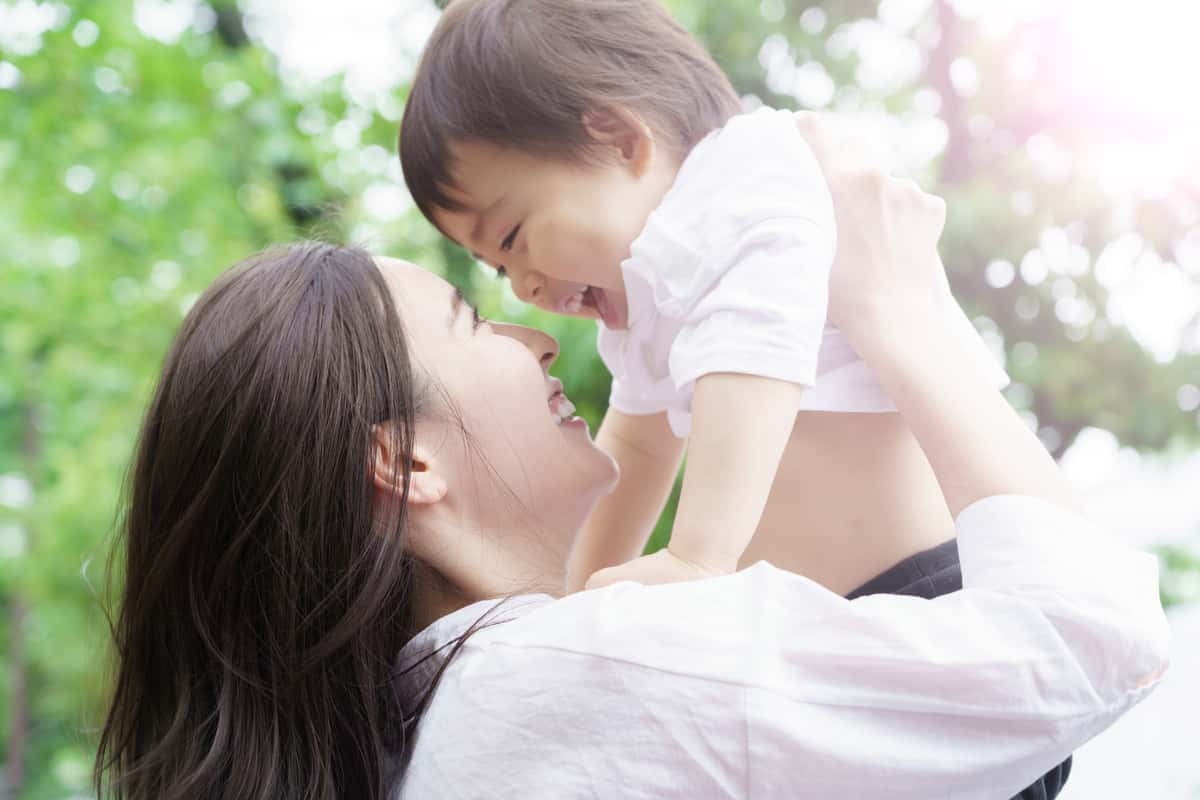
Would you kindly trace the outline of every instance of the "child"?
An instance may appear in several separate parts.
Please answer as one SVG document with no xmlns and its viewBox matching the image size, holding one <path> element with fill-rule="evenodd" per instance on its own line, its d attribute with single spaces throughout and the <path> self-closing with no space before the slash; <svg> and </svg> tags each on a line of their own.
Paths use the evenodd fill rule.
<svg viewBox="0 0 1200 800">
<path fill-rule="evenodd" d="M 745 114 L 730 83 L 694 39 L 652 0 L 457 0 L 447 8 L 422 57 L 408 101 L 398 143 L 406 181 L 419 208 L 442 232 L 510 279 L 516 296 L 552 312 L 597 319 L 599 353 L 613 375 L 610 407 L 596 439 L 621 465 L 620 484 L 601 503 L 577 542 L 567 581 L 572 591 L 597 570 L 626 560 L 660 513 L 688 439 L 688 464 L 674 527 L 668 548 L 593 575 L 589 588 L 620 580 L 659 583 L 733 572 L 770 505 L 846 503 L 846 493 L 807 494 L 808 484 L 772 487 L 792 452 L 804 447 L 799 411 L 892 413 L 895 409 L 839 331 L 826 323 L 828 279 L 837 238 L 832 203 L 819 166 L 788 112 L 764 107 Z M 904 532 L 905 505 L 942 507 L 936 485 L 904 473 L 928 467 L 900 459 L 876 483 L 917 488 L 916 494 L 863 497 L 863 505 L 882 504 L 873 520 L 895 520 L 900 552 L 875 545 L 849 522 L 818 533 L 821 553 L 856 562 L 865 578 L 947 535 L 939 524 L 932 541 Z M 946 307 L 963 335 L 977 342 L 980 364 L 1000 387 L 1008 381 L 946 289 Z M 870 443 L 851 433 L 843 445 L 869 462 Z M 843 444 L 823 444 L 832 458 Z"/>
</svg>

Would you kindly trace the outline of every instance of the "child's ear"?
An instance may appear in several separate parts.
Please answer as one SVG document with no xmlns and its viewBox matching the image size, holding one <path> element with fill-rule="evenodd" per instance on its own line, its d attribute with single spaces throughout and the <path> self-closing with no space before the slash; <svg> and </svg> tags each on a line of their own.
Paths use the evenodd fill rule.
<svg viewBox="0 0 1200 800">
<path fill-rule="evenodd" d="M 372 481 L 377 491 L 381 493 L 397 493 L 403 490 L 403 470 L 402 457 L 398 450 L 401 442 L 393 423 L 385 422 L 373 426 L 373 437 L 369 467 Z M 430 504 L 439 502 L 447 494 L 447 483 L 437 467 L 433 454 L 419 443 L 414 441 L 411 472 L 409 483 L 408 502 L 416 504 Z"/>
<path fill-rule="evenodd" d="M 584 113 L 582 121 L 585 131 L 596 144 L 615 148 L 622 164 L 627 165 L 638 178 L 651 166 L 655 153 L 655 138 L 652 130 L 640 117 L 625 108 L 614 106 L 590 110 Z"/>
</svg>

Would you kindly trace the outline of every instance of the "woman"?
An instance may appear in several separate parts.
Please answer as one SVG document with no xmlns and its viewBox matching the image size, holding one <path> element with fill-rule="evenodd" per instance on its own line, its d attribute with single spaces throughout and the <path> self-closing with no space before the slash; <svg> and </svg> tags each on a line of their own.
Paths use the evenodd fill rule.
<svg viewBox="0 0 1200 800">
<path fill-rule="evenodd" d="M 999 396 L 978 381 L 929 308 L 944 208 L 912 187 L 871 173 L 848 175 L 830 155 L 824 128 L 808 120 L 808 133 L 826 162 L 843 232 L 830 311 L 883 381 L 927 455 L 957 523 L 966 589 L 934 600 L 876 595 L 851 602 L 804 578 L 761 563 L 721 579 L 648 587 L 628 583 L 559 598 L 573 534 L 617 475 L 546 370 L 558 354 L 553 339 L 537 331 L 478 320 L 449 284 L 414 266 L 326 245 L 302 245 L 266 254 L 218 279 L 191 311 L 170 353 L 144 426 L 132 480 L 124 556 L 125 589 L 116 631 L 120 670 L 97 761 L 97 791 L 109 775 L 119 796 L 136 798 L 403 797 L 1010 797 L 1148 693 L 1165 668 L 1166 625 L 1158 602 L 1154 561 L 1110 541 L 1069 510 L 1071 495 L 1054 463 Z"/>
</svg>

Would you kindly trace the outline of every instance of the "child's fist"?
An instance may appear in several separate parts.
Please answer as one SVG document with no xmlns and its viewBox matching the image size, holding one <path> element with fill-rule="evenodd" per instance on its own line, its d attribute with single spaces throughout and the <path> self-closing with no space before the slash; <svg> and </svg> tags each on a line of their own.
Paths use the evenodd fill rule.
<svg viewBox="0 0 1200 800">
<path fill-rule="evenodd" d="M 599 570 L 588 579 L 585 585 L 585 590 L 595 589 L 622 581 L 632 581 L 647 585 L 686 581 L 713 577 L 733 572 L 736 565 L 732 565 L 725 570 L 685 560 L 677 556 L 668 549 L 662 549 L 650 555 L 644 556 L 614 567 Z"/>
</svg>

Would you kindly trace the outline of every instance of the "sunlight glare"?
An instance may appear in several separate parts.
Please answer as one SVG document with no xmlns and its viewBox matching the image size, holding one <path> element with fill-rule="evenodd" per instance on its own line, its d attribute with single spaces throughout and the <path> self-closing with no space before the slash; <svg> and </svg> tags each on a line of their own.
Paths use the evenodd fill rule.
<svg viewBox="0 0 1200 800">
<path fill-rule="evenodd" d="M 1196 80 L 1200 73 L 1200 49 L 1194 40 L 1200 28 L 1200 4 L 1191 0 L 1141 0 L 1137 3 L 1087 0 L 1072 0 L 1062 8 L 1065 40 L 1059 59 L 1067 78 L 1084 97 L 1094 98 L 1107 106 L 1117 105 L 1136 125 L 1150 130 L 1165 125 L 1200 126 L 1200 103 L 1196 102 Z"/>
</svg>

